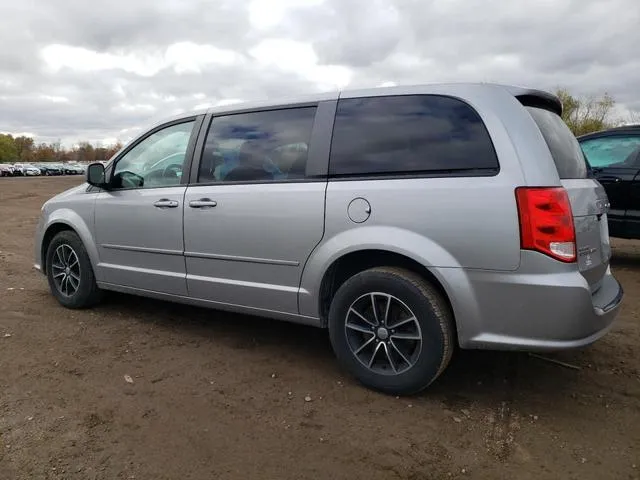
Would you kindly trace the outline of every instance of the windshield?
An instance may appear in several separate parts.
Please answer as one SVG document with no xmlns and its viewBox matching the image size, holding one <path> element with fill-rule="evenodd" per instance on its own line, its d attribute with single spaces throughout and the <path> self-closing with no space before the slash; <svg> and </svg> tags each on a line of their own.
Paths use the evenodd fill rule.
<svg viewBox="0 0 640 480">
<path fill-rule="evenodd" d="M 590 165 L 597 168 L 612 166 L 618 164 L 623 167 L 626 162 L 632 163 L 637 155 L 634 154 L 640 146 L 640 134 L 636 135 L 613 135 L 583 140 L 579 143 Z"/>
</svg>

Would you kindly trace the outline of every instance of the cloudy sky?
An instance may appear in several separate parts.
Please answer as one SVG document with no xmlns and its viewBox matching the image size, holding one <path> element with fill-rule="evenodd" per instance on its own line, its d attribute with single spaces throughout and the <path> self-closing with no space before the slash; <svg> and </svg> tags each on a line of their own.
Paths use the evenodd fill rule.
<svg viewBox="0 0 640 480">
<path fill-rule="evenodd" d="M 177 112 L 207 105 L 354 87 L 448 81 L 486 81 L 518 84 L 550 89 L 563 85 L 578 94 L 611 94 L 618 101 L 621 113 L 640 112 L 640 4 L 635 0 L 148 0 L 0 0 L 0 132 L 26 133 L 44 141 L 60 139 L 67 145 L 80 140 L 112 142 L 117 139 L 125 141 L 152 120 Z"/>
</svg>

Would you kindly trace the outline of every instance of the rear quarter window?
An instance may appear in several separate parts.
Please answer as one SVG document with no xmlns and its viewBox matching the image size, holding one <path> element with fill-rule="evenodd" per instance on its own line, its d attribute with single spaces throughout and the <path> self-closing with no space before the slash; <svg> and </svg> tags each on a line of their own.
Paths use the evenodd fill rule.
<svg viewBox="0 0 640 480">
<path fill-rule="evenodd" d="M 553 158 L 556 168 L 561 179 L 567 179 L 586 178 L 588 174 L 588 170 L 584 155 L 577 140 L 571 131 L 562 119 L 555 113 L 541 108 L 531 107 L 525 107 L 534 120 L 543 136 Z"/>
<path fill-rule="evenodd" d="M 498 172 L 499 164 L 490 136 L 477 112 L 463 101 L 449 97 L 434 95 L 407 95 L 346 99 L 340 100 L 337 109 L 331 148 L 329 173 L 333 176 L 430 173 L 435 174 L 465 174 L 494 175 Z"/>
</svg>

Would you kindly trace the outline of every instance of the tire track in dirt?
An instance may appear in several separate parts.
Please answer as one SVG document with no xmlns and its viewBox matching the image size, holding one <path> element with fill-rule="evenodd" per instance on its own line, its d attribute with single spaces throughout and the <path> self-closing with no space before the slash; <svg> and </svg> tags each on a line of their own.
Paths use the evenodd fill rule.
<svg viewBox="0 0 640 480">
<path fill-rule="evenodd" d="M 504 372 L 499 372 L 505 379 L 506 384 L 503 397 L 498 406 L 488 415 L 487 419 L 489 426 L 488 433 L 485 441 L 488 451 L 497 459 L 503 462 L 507 461 L 513 456 L 516 445 L 516 434 L 520 428 L 517 413 L 514 409 L 514 401 L 519 371 L 518 367 L 519 355 L 513 355 L 508 357 L 506 367 Z"/>
</svg>

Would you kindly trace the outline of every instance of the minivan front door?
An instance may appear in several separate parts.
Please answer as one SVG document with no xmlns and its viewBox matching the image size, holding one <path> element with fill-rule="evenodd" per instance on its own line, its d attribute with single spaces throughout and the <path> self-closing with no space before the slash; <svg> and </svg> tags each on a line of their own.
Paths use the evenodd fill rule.
<svg viewBox="0 0 640 480">
<path fill-rule="evenodd" d="M 99 193 L 95 206 L 95 234 L 99 257 L 96 273 L 98 281 L 114 285 L 177 295 L 187 295 L 183 235 L 183 204 L 187 180 L 182 178 L 183 167 L 188 164 L 194 140 L 196 119 L 192 118 L 182 122 L 169 124 L 154 130 L 115 161 L 109 188 Z"/>
<path fill-rule="evenodd" d="M 184 223 L 188 291 L 190 296 L 230 306 L 238 306 L 297 314 L 300 277 L 307 258 L 323 237 L 326 179 L 308 177 L 309 158 L 316 156 L 311 135 L 316 110 L 315 106 L 213 117 L 206 139 L 195 183 L 188 187 L 185 198 Z"/>
</svg>

